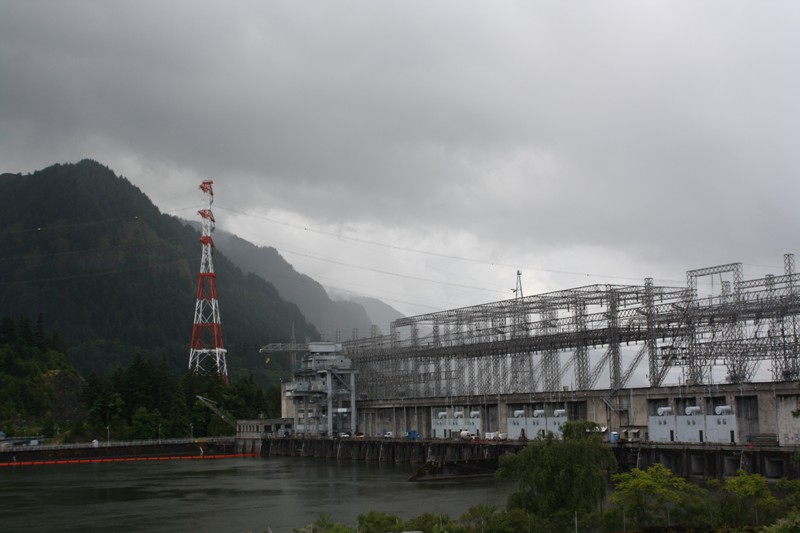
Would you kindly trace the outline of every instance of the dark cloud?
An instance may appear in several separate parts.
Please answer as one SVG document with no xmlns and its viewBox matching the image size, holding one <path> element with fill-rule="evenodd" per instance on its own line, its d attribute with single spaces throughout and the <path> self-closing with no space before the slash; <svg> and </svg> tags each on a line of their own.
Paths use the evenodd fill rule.
<svg viewBox="0 0 800 533">
<path fill-rule="evenodd" d="M 794 27 L 800 8 L 789 2 L 605 2 L 579 6 L 539 2 L 179 2 L 4 1 L 0 6 L 0 157 L 5 171 L 29 171 L 55 162 L 94 157 L 129 177 L 166 210 L 186 206 L 182 193 L 194 187 L 193 176 L 218 178 L 221 204 L 267 218 L 279 216 L 326 231 L 355 235 L 371 240 L 536 268 L 539 289 L 546 290 L 602 279 L 561 276 L 550 271 L 678 279 L 686 269 L 733 261 L 780 265 L 780 254 L 794 251 L 798 226 L 794 200 L 798 195 L 798 71 L 794 57 L 800 38 Z M 344 254 L 417 273 L 464 277 L 493 287 L 505 282 L 508 272 L 484 272 L 464 261 L 447 267 L 423 256 L 390 257 L 322 238 L 312 244 L 320 254 Z M 235 222 L 261 244 L 291 237 L 285 226 L 252 218 Z M 338 280 L 380 295 L 387 282 L 341 272 Z M 412 299 L 452 297 L 443 289 L 419 290 L 409 285 L 396 288 Z M 309 274 L 322 273 L 309 261 Z"/>
</svg>

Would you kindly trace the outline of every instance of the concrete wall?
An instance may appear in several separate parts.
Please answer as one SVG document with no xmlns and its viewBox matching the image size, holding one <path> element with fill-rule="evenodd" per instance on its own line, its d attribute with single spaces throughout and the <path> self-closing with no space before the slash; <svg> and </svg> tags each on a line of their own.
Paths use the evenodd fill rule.
<svg viewBox="0 0 800 533">
<path fill-rule="evenodd" d="M 281 418 L 279 419 L 247 419 L 237 420 L 236 429 L 236 433 L 237 439 L 261 439 L 265 437 L 281 437 L 285 436 L 287 431 L 291 434 L 292 430 L 292 419 Z"/>
<path fill-rule="evenodd" d="M 291 397 L 288 398 L 286 388 L 287 383 L 281 383 L 281 418 L 292 419 L 294 418 L 294 406 Z"/>
<path fill-rule="evenodd" d="M 607 390 L 542 392 L 500 395 L 495 397 L 471 396 L 370 401 L 359 401 L 359 430 L 370 436 L 379 436 L 382 430 L 392 431 L 395 436 L 403 436 L 406 430 L 415 430 L 425 439 L 433 437 L 438 412 L 461 409 L 467 419 L 471 410 L 480 410 L 481 435 L 491 432 L 507 432 L 510 439 L 516 431 L 509 424 L 514 418 L 514 411 L 523 409 L 525 418 L 533 418 L 533 410 L 545 409 L 547 418 L 558 408 L 566 411 L 565 420 L 589 419 L 604 428 L 606 436 L 616 431 L 622 440 L 668 440 L 670 430 L 675 431 L 675 442 L 679 442 L 678 432 L 680 425 L 659 428 L 650 424 L 659 406 L 671 407 L 676 416 L 685 416 L 685 407 L 698 406 L 703 417 L 715 417 L 715 406 L 730 405 L 735 421 L 734 425 L 729 418 L 704 418 L 693 425 L 694 433 L 688 431 L 692 419 L 684 420 L 685 431 L 680 436 L 688 442 L 699 442 L 699 430 L 702 426 L 704 441 L 729 443 L 732 428 L 737 444 L 747 444 L 754 438 L 772 435 L 784 445 L 800 444 L 800 421 L 790 415 L 800 405 L 800 389 L 795 382 L 774 383 L 724 384 L 625 389 L 613 394 Z M 528 439 L 535 434 L 533 420 L 520 421 Z M 667 438 L 651 434 L 662 430 Z"/>
<path fill-rule="evenodd" d="M 800 446 L 800 417 L 794 416 L 794 413 L 800 411 L 800 394 L 780 395 L 776 400 L 777 432 L 780 446 Z"/>
</svg>

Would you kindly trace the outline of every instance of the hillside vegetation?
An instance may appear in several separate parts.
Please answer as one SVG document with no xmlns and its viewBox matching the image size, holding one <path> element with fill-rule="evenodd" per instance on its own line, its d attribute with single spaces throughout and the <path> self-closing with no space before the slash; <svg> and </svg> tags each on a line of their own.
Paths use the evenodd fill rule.
<svg viewBox="0 0 800 533">
<path fill-rule="evenodd" d="M 351 302 L 334 301 L 329 296 L 323 286 L 308 276 L 298 273 L 273 247 L 260 247 L 231 234 L 220 231 L 215 234 L 215 244 L 222 253 L 245 272 L 254 274 L 272 283 L 284 298 L 296 304 L 303 314 L 323 336 L 324 340 L 335 340 L 338 334 L 344 339 L 351 339 L 355 329 L 359 337 L 370 336 L 372 323 L 381 324 L 366 313 L 364 306 Z M 392 320 L 403 315 L 384 304 L 384 307 L 395 312 Z"/>
<path fill-rule="evenodd" d="M 252 375 L 239 379 L 226 386 L 215 376 L 203 376 L 172 371 L 163 358 L 157 361 L 138 355 L 128 364 L 103 377 L 93 373 L 84 376 L 71 364 L 60 334 L 46 330 L 41 317 L 33 324 L 26 318 L 15 320 L 6 316 L 0 323 L 0 428 L 7 437 L 39 436 L 59 442 L 85 442 L 95 439 L 131 440 L 233 434 L 233 429 L 225 424 L 197 400 L 197 395 L 211 398 L 235 418 L 276 417 L 280 412 L 280 393 L 277 385 L 265 390 L 254 381 Z"/>
<path fill-rule="evenodd" d="M 0 317 L 43 317 L 53 330 L 61 333 L 71 362 L 82 374 L 106 375 L 131 363 L 137 354 L 149 360 L 163 360 L 175 372 L 187 367 L 200 255 L 199 234 L 173 216 L 163 215 L 137 187 L 97 162 L 85 160 L 75 164 L 55 165 L 29 175 L 3 174 L 0 178 L 0 186 L 6 195 L 6 209 L 0 223 Z M 275 384 L 288 373 L 288 361 L 275 356 L 268 367 L 257 351 L 266 342 L 288 342 L 293 325 L 297 338 L 318 339 L 318 334 L 295 305 L 284 300 L 272 285 L 253 274 L 245 274 L 217 251 L 214 256 L 229 371 L 234 379 L 252 374 L 261 385 Z"/>
</svg>

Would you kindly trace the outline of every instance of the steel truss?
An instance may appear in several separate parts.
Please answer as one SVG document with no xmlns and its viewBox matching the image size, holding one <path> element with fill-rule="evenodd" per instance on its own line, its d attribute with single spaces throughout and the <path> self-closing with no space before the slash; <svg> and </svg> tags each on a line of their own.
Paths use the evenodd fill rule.
<svg viewBox="0 0 800 533">
<path fill-rule="evenodd" d="M 358 390 L 361 399 L 394 399 L 561 391 L 564 377 L 571 372 L 571 388 L 582 390 L 597 388 L 601 377 L 606 375 L 611 394 L 627 386 L 643 359 L 648 359 L 646 376 L 651 386 L 661 386 L 672 369 L 679 369 L 681 378 L 688 384 L 711 383 L 715 369 L 724 369 L 726 382 L 751 382 L 761 361 L 770 361 L 773 381 L 794 380 L 800 377 L 800 347 L 798 343 L 799 277 L 794 271 L 794 255 L 784 255 L 784 274 L 744 281 L 741 262 L 688 271 L 686 287 L 655 286 L 649 277 L 643 285 L 593 285 L 398 319 L 392 323 L 389 334 L 345 341 L 346 349 L 359 371 Z M 717 293 L 698 298 L 698 281 L 709 277 L 712 284 L 724 276 L 732 279 L 717 283 Z"/>
</svg>

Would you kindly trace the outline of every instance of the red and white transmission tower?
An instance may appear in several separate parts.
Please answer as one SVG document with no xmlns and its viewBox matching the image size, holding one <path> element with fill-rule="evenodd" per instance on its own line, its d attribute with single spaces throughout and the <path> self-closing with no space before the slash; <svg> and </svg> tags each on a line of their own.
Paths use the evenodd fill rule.
<svg viewBox="0 0 800 533">
<path fill-rule="evenodd" d="M 204 180 L 200 186 L 206 200 L 206 207 L 198 212 L 201 217 L 202 233 L 200 240 L 202 247 L 202 255 L 196 297 L 196 301 L 189 362 L 189 369 L 199 373 L 216 372 L 227 384 L 228 378 L 226 359 L 226 350 L 224 346 L 217 294 L 216 281 L 212 260 L 213 241 L 211 235 L 214 230 L 215 221 L 211 208 L 213 201 L 213 180 Z"/>
</svg>

